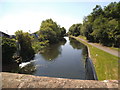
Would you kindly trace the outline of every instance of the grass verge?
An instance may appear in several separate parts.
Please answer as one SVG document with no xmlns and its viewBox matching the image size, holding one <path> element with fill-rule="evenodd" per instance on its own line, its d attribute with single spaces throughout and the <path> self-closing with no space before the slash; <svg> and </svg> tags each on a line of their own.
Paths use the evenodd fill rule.
<svg viewBox="0 0 120 90">
<path fill-rule="evenodd" d="M 85 42 L 80 40 L 78 37 L 70 36 L 71 37 L 72 37 L 86 45 L 88 47 L 89 47 L 91 58 L 93 62 L 95 68 L 98 78 L 98 80 L 118 80 L 118 57 L 110 54 L 93 46 Z"/>
</svg>

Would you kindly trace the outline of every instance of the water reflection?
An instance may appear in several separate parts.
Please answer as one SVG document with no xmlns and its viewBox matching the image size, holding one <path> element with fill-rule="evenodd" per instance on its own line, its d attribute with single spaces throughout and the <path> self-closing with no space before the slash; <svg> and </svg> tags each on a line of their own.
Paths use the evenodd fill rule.
<svg viewBox="0 0 120 90">
<path fill-rule="evenodd" d="M 88 51 L 87 46 L 86 46 L 73 38 L 69 38 L 70 44 L 74 49 L 82 49 L 82 54 L 84 57 L 85 60 L 87 56 L 88 58 Z"/>
<path fill-rule="evenodd" d="M 67 40 L 63 38 L 59 43 L 49 45 L 49 46 L 44 49 L 44 53 L 41 54 L 45 60 L 51 61 L 55 59 L 60 55 L 62 50 L 61 45 L 65 45 L 66 41 Z"/>
<path fill-rule="evenodd" d="M 70 44 L 74 49 L 81 49 L 85 47 L 85 45 L 84 45 L 73 38 L 69 38 Z"/>
</svg>

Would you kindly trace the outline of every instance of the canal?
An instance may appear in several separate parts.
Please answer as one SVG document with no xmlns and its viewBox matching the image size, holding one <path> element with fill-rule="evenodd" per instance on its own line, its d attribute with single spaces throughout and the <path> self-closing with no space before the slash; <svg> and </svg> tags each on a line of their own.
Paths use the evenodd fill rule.
<svg viewBox="0 0 120 90">
<path fill-rule="evenodd" d="M 46 76 L 53 77 L 64 78 L 75 79 L 79 79 L 83 80 L 90 79 L 85 75 L 87 75 L 86 70 L 86 66 L 87 51 L 87 47 L 81 43 L 74 39 L 73 38 L 65 37 L 64 40 L 62 40 L 58 43 L 57 44 L 53 44 L 45 48 L 45 52 L 40 54 L 40 53 L 35 54 L 34 60 L 29 61 L 31 62 L 26 62 L 19 65 L 21 68 L 21 73 L 30 74 L 37 76 Z M 87 70 L 88 72 L 88 69 Z"/>
</svg>

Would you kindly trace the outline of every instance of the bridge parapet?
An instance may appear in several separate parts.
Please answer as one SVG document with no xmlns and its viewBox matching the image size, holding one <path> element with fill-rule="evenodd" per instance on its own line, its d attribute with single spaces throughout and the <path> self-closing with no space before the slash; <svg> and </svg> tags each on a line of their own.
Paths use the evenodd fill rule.
<svg viewBox="0 0 120 90">
<path fill-rule="evenodd" d="M 36 76 L 23 74 L 9 73 L 3 72 L 1 73 L 2 75 L 2 88 L 118 88 L 118 81 L 116 80 L 101 81 L 91 80 L 86 80 L 70 79 L 57 78 L 49 77 Z"/>
</svg>

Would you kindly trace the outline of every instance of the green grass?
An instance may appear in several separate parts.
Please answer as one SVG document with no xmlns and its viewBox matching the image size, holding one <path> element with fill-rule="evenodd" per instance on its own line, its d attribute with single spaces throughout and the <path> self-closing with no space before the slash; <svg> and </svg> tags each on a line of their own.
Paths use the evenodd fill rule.
<svg viewBox="0 0 120 90">
<path fill-rule="evenodd" d="M 79 37 L 86 40 L 86 37 L 84 36 L 80 36 L 82 35 L 78 36 Z"/>
<path fill-rule="evenodd" d="M 98 80 L 118 80 L 118 57 L 117 57 L 106 52 L 90 45 L 87 43 L 78 39 L 78 37 L 73 37 L 72 35 L 72 37 L 81 42 L 89 47 L 91 58 L 93 62 L 95 68 L 98 78 Z"/>
<path fill-rule="evenodd" d="M 110 48 L 117 51 L 120 51 L 120 49 L 119 48 L 111 47 Z"/>
</svg>

